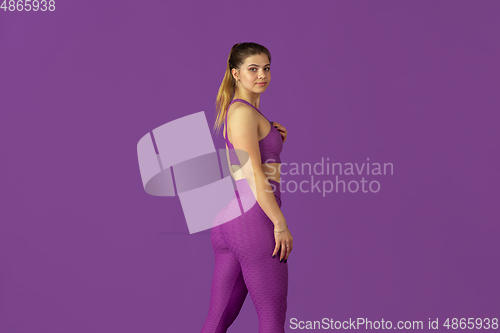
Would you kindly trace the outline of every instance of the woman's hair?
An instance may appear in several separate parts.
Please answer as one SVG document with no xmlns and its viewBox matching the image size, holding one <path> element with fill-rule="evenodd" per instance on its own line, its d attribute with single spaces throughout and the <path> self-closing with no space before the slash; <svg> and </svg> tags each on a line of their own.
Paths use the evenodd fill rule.
<svg viewBox="0 0 500 333">
<path fill-rule="evenodd" d="M 231 72 L 233 68 L 240 70 L 242 64 L 243 64 L 247 57 L 255 55 L 263 54 L 267 55 L 269 59 L 269 63 L 271 63 L 271 54 L 267 48 L 259 44 L 251 42 L 246 42 L 233 45 L 230 52 L 227 63 L 226 71 L 218 92 L 216 100 L 216 118 L 214 128 L 217 134 L 219 132 L 226 115 L 228 107 L 235 93 L 235 80 Z"/>
</svg>

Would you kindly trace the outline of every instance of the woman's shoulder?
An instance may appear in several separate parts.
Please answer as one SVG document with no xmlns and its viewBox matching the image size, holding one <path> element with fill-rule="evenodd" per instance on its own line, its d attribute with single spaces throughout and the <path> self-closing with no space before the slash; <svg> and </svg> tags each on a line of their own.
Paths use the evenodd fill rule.
<svg viewBox="0 0 500 333">
<path fill-rule="evenodd" d="M 228 122 L 230 118 L 231 118 L 238 121 L 257 120 L 258 115 L 256 113 L 252 107 L 244 103 L 240 102 L 235 102 L 229 106 L 227 115 L 228 117 Z"/>
<path fill-rule="evenodd" d="M 258 116 L 254 110 L 249 106 L 243 103 L 236 103 L 236 102 L 229 106 L 227 117 L 227 128 L 228 132 L 238 131 L 239 132 L 247 130 L 253 128 L 258 128 Z"/>
</svg>

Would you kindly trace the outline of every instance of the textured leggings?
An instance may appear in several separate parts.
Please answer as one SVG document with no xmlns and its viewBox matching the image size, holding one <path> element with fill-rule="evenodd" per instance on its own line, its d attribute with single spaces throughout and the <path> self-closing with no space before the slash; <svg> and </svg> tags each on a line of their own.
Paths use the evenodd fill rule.
<svg viewBox="0 0 500 333">
<path fill-rule="evenodd" d="M 256 201 L 245 179 L 235 181 L 238 185 L 238 195 L 234 195 L 230 203 L 219 214 L 216 219 L 223 219 L 227 214 L 227 209 L 233 209 L 250 197 L 256 203 L 241 215 L 211 229 L 211 241 L 215 256 L 215 265 L 211 289 L 211 295 L 208 315 L 200 333 L 220 333 L 227 332 L 228 327 L 232 324 L 238 315 L 246 297 L 249 292 L 256 310 L 259 322 L 259 333 L 284 333 L 287 305 L 288 283 L 288 267 L 286 263 L 280 263 L 280 251 L 273 259 L 272 255 L 275 247 L 274 225 Z M 280 183 L 270 179 L 279 208 L 281 206 Z"/>
</svg>

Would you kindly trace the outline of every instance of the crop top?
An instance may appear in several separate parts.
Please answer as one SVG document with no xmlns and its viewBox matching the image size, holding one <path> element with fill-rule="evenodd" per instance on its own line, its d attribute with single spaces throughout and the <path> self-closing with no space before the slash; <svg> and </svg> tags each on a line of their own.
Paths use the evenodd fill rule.
<svg viewBox="0 0 500 333">
<path fill-rule="evenodd" d="M 259 146 L 261 158 L 261 163 L 281 163 L 280 156 L 283 146 L 282 137 L 280 133 L 272 124 L 268 119 L 271 124 L 271 128 L 269 133 L 265 137 L 259 141 Z M 261 112 L 250 103 L 242 99 L 234 99 L 229 105 L 226 113 L 225 120 L 225 140 L 229 149 L 229 157 L 231 165 L 241 165 L 238 158 L 233 146 L 229 140 L 227 134 L 227 114 L 229 110 L 229 106 L 233 104 L 234 102 L 239 101 L 251 106 L 258 112 L 267 119 Z"/>
</svg>

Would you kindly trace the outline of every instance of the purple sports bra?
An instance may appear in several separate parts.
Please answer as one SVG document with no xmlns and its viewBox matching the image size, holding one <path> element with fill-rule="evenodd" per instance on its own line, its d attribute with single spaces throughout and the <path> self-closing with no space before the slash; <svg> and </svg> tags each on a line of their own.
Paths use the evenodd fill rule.
<svg viewBox="0 0 500 333">
<path fill-rule="evenodd" d="M 271 130 L 263 139 L 259 141 L 259 145 L 261 157 L 261 163 L 281 163 L 280 156 L 283 146 L 282 136 L 278 130 L 271 124 Z M 229 140 L 227 134 L 227 115 L 229 108 L 234 102 L 239 101 L 244 103 L 252 107 L 267 119 L 261 112 L 250 103 L 242 99 L 235 99 L 231 101 L 228 107 L 225 118 L 225 140 L 229 149 L 229 156 L 231 165 L 242 165 L 239 161 L 236 153 L 233 149 L 234 147 Z"/>
</svg>

